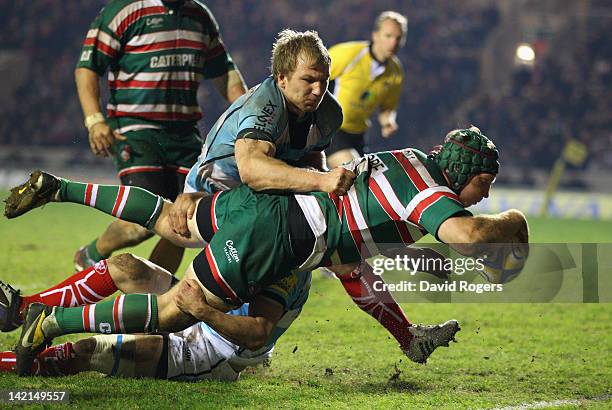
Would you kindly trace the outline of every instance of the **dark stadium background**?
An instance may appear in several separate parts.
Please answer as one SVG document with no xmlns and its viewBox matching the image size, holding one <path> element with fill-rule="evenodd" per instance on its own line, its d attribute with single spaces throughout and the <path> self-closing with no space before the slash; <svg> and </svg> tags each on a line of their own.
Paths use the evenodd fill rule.
<svg viewBox="0 0 612 410">
<path fill-rule="evenodd" d="M 280 0 L 265 1 L 212 0 L 205 2 L 217 17 L 226 44 L 251 87 L 267 76 L 270 49 L 276 33 L 285 27 L 317 30 L 328 46 L 342 41 L 368 39 L 374 15 L 386 9 L 395 9 L 409 16 L 408 44 L 398 53 L 407 73 L 399 111 L 400 132 L 393 139 L 383 140 L 374 125 L 369 135 L 371 151 L 410 146 L 426 150 L 440 141 L 448 129 L 474 123 L 495 140 L 501 151 L 502 169 L 498 184 L 543 189 L 566 141 L 571 138 L 584 143 L 588 149 L 587 161 L 577 167 L 569 166 L 561 180 L 560 188 L 584 191 L 610 192 L 612 188 L 607 176 L 612 168 L 612 67 L 609 29 L 612 16 L 612 2 L 604 0 L 466 0 L 462 1 L 440 0 L 381 1 L 352 0 L 299 2 Z M 14 181 L 10 169 L 29 169 L 34 162 L 52 169 L 69 169 L 81 175 L 84 168 L 113 180 L 114 172 L 110 161 L 96 158 L 90 153 L 74 86 L 73 72 L 88 26 L 105 1 L 49 0 L 17 1 L 0 0 L 0 185 L 5 187 Z M 200 100 L 205 116 L 200 125 L 203 136 L 226 106 L 209 84 L 200 88 Z M 528 43 L 537 54 L 533 62 L 519 62 L 514 55 L 519 43 Z"/>
</svg>

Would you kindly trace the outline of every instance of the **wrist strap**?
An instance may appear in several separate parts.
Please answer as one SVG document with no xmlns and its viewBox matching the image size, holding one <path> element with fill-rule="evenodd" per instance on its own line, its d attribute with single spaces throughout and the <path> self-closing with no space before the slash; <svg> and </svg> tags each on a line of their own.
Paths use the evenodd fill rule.
<svg viewBox="0 0 612 410">
<path fill-rule="evenodd" d="M 99 123 L 104 122 L 105 122 L 105 118 L 101 112 L 97 112 L 86 117 L 84 121 L 84 125 L 89 131 L 91 127 Z"/>
</svg>

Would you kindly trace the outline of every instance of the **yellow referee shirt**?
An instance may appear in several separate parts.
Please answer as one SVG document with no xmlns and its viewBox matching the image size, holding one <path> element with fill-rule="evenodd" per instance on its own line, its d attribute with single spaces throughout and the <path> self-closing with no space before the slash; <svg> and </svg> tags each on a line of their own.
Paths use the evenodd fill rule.
<svg viewBox="0 0 612 410">
<path fill-rule="evenodd" d="M 332 61 L 331 66 L 331 80 L 335 80 L 333 93 L 339 101 L 343 110 L 344 118 L 341 128 L 345 132 L 357 134 L 365 133 L 370 125 L 370 118 L 377 109 L 384 110 L 396 110 L 399 103 L 403 78 L 403 70 L 400 62 L 395 56 L 388 60 L 385 64 L 381 64 L 374 59 L 369 50 L 370 42 L 350 42 L 337 44 L 329 49 Z"/>
</svg>

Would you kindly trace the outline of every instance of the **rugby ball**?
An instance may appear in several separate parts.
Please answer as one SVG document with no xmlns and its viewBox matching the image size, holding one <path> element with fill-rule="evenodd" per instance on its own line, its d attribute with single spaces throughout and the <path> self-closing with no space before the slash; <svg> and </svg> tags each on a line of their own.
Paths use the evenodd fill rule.
<svg viewBox="0 0 612 410">
<path fill-rule="evenodd" d="M 510 282 L 520 274 L 524 267 L 528 256 L 529 250 L 528 244 L 522 243 L 513 243 L 509 244 L 490 244 L 490 252 L 487 252 L 481 259 L 481 263 L 482 269 L 477 269 L 481 276 L 490 283 L 499 284 Z"/>
</svg>

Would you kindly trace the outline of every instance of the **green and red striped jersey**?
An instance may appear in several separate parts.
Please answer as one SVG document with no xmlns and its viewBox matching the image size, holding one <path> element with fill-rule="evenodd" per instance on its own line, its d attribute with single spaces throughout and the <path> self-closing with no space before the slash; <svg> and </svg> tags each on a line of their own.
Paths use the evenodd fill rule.
<svg viewBox="0 0 612 410">
<path fill-rule="evenodd" d="M 174 5 L 157 0 L 113 0 L 102 9 L 88 31 L 77 67 L 89 68 L 102 76 L 108 69 L 109 96 L 107 110 L 110 125 L 120 132 L 124 132 L 148 128 L 159 128 L 194 125 L 203 116 L 197 101 L 197 89 L 202 79 L 218 77 L 233 69 L 234 65 L 220 38 L 218 25 L 212 13 L 203 4 L 192 0 L 179 1 Z"/>
<path fill-rule="evenodd" d="M 471 215 L 460 202 L 458 196 L 448 187 L 444 178 L 436 164 L 423 153 L 415 149 L 402 150 L 369 154 L 343 166 L 358 174 L 353 186 L 345 196 L 322 193 L 311 193 L 317 200 L 319 207 L 302 205 L 305 201 L 301 200 L 301 206 L 312 225 L 327 224 L 320 232 L 325 230 L 326 251 L 323 257 L 323 265 L 336 265 L 354 262 L 380 254 L 382 244 L 412 244 L 428 232 L 435 236 L 439 227 L 450 216 Z"/>
</svg>

